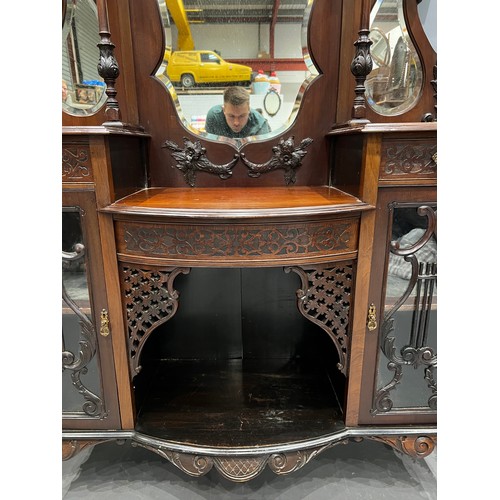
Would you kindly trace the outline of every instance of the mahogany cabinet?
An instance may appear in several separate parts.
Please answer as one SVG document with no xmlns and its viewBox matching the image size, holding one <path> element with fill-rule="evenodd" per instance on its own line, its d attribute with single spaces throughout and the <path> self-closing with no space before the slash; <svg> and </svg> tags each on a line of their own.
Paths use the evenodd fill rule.
<svg viewBox="0 0 500 500">
<path fill-rule="evenodd" d="M 437 404 L 436 312 L 437 308 L 437 223 L 436 189 L 437 159 L 436 122 L 422 124 L 385 125 L 362 124 L 358 130 L 339 128 L 331 133 L 337 142 L 337 152 L 344 141 L 351 148 L 354 142 L 364 140 L 371 143 L 376 151 L 374 171 L 376 176 L 375 199 L 376 211 L 371 217 L 372 248 L 367 256 L 370 269 L 369 286 L 364 290 L 366 319 L 364 336 L 363 364 L 360 389 L 359 412 L 356 416 L 357 423 L 366 425 L 387 424 L 435 424 Z"/>
<path fill-rule="evenodd" d="M 313 0 L 306 7 L 304 51 L 316 68 L 300 87 L 289 119 L 275 134 L 239 141 L 197 133 L 180 110 L 184 90 L 172 88 L 162 75 L 166 38 L 164 10 L 159 0 L 98 0 L 96 10 L 101 35 L 99 69 L 108 94 L 106 105 L 89 115 L 63 113 L 63 227 L 63 310 L 74 333 L 71 341 L 63 335 L 64 398 L 79 397 L 63 414 L 63 456 L 69 459 L 83 447 L 105 441 L 127 439 L 158 454 L 191 476 L 201 476 L 213 468 L 232 481 L 249 481 L 267 466 L 279 475 L 295 471 L 324 450 L 338 444 L 374 439 L 415 457 L 425 457 L 435 449 L 437 396 L 436 325 L 436 184 L 435 57 L 415 20 L 417 0 L 391 2 L 409 20 L 405 60 L 375 52 L 382 62 L 373 70 L 370 57 L 369 17 L 374 1 Z M 411 92 L 395 84 L 403 60 Z M 86 282 L 89 293 L 82 302 L 71 298 Z M 416 95 L 406 110 L 403 102 Z"/>
<path fill-rule="evenodd" d="M 63 237 L 63 375 L 63 425 L 73 428 L 106 428 L 119 426 L 119 414 L 113 357 L 109 335 L 109 311 L 104 283 L 104 268 L 99 236 L 95 232 L 98 226 L 94 191 L 73 190 L 63 192 L 63 210 L 62 215 Z"/>
</svg>

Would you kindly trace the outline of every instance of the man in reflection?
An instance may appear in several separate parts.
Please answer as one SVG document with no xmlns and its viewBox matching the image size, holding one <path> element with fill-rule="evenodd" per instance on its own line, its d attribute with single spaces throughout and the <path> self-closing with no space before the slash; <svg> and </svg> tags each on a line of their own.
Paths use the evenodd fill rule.
<svg viewBox="0 0 500 500">
<path fill-rule="evenodd" d="M 62 102 L 66 102 L 68 99 L 68 87 L 67 83 L 63 78 L 62 81 Z"/>
<path fill-rule="evenodd" d="M 248 92 L 244 87 L 233 86 L 228 88 L 224 91 L 223 98 L 223 105 L 217 105 L 212 107 L 208 112 L 206 119 L 205 129 L 207 133 L 233 138 L 240 138 L 257 135 L 265 134 L 271 131 L 269 124 L 262 114 L 257 111 L 250 108 L 250 97 Z"/>
</svg>

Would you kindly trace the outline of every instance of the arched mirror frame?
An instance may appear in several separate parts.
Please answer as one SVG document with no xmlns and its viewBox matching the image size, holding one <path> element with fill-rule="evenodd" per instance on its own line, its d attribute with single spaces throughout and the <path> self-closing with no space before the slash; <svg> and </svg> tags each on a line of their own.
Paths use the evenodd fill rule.
<svg viewBox="0 0 500 500">
<path fill-rule="evenodd" d="M 269 95 L 264 92 L 255 92 L 254 83 L 248 86 L 251 104 L 253 98 L 262 98 L 257 105 L 272 130 L 268 133 L 255 135 L 246 135 L 240 138 L 232 138 L 207 132 L 192 123 L 193 113 L 196 118 L 205 117 L 212 104 L 222 104 L 222 90 L 218 89 L 207 88 L 203 82 L 197 85 L 193 83 L 187 94 L 184 88 L 180 82 L 171 82 L 166 72 L 170 67 L 169 60 L 180 50 L 187 50 L 171 46 L 173 42 L 166 41 L 165 52 L 171 54 L 167 60 L 165 58 L 155 76 L 165 85 L 171 95 L 181 122 L 186 129 L 199 135 L 204 139 L 232 144 L 235 149 L 240 150 L 246 143 L 278 137 L 285 134 L 293 123 L 300 108 L 302 97 L 307 88 L 319 74 L 309 53 L 306 39 L 311 9 L 314 4 L 315 0 L 304 0 L 301 10 L 297 12 L 297 17 L 301 17 L 300 30 L 301 36 L 291 40 L 291 44 L 304 63 L 303 79 L 299 77 L 288 84 L 286 95 L 280 95 L 274 91 L 279 105 L 275 111 L 268 113 L 265 104 L 266 99 Z M 214 44 L 219 48 L 229 45 L 236 45 L 243 35 L 241 29 L 237 32 L 238 40 L 226 35 L 224 29 L 216 30 L 221 25 L 215 24 L 209 24 L 220 36 Z M 167 0 L 158 0 L 166 32 L 177 32 L 176 19 L 168 15 Z M 254 19 L 248 23 L 250 27 L 258 26 L 258 34 L 269 26 Z M 274 31 L 277 25 L 269 20 L 270 38 L 274 39 Z M 286 111 L 278 120 L 273 119 L 282 106 Z M 208 103 L 194 112 L 193 102 Z M 188 37 L 190 43 L 189 48 L 194 47 L 193 37 L 189 31 L 189 38 L 185 33 L 183 40 Z M 226 58 L 230 63 L 253 64 L 246 61 L 241 62 Z M 237 21 L 243 23 L 243 30 L 246 26 L 245 17 Z M 222 82 L 217 87 L 224 87 L 231 84 Z M 239 0 L 243 10 L 245 7 L 245 0 Z M 296 21 L 291 27 L 295 28 L 299 23 Z M 201 45 L 201 49 L 208 49 L 207 45 Z M 276 17 L 279 23 L 279 14 L 276 9 Z M 256 110 L 255 101 L 250 107 Z M 238 0 L 233 0 L 233 4 L 238 6 Z M 272 61 L 279 64 L 280 58 Z M 193 82 L 195 76 L 189 75 Z M 279 2 L 274 8 L 279 9 Z M 252 36 L 249 43 L 256 37 Z M 269 50 L 274 54 L 274 48 Z"/>
<path fill-rule="evenodd" d="M 243 157 L 254 165 L 269 162 L 276 148 L 284 148 L 283 141 L 288 141 L 286 147 L 294 149 L 299 148 L 308 140 L 302 159 L 302 165 L 294 181 L 294 185 L 324 185 L 328 183 L 328 149 L 325 137 L 334 125 L 340 74 L 352 80 L 349 67 L 354 53 L 351 39 L 348 44 L 348 60 L 343 58 L 346 51 L 341 50 L 343 36 L 341 19 L 344 6 L 343 0 L 315 0 L 311 8 L 307 33 L 307 45 L 309 54 L 320 74 L 303 92 L 303 98 L 293 125 L 281 135 L 260 139 L 244 144 L 239 148 L 232 144 L 198 136 L 183 126 L 171 96 L 161 81 L 155 76 L 163 61 L 165 41 L 161 15 L 156 0 L 144 0 L 139 7 L 136 2 L 130 2 L 130 22 L 134 36 L 132 41 L 135 67 L 139 115 L 146 132 L 151 134 L 149 154 L 151 186 L 186 187 L 186 180 L 177 168 L 173 153 L 184 154 L 186 140 L 197 144 L 198 150 L 215 166 L 227 165 L 236 159 L 231 175 L 222 179 L 216 175 L 208 175 L 204 172 L 197 176 L 196 187 L 219 187 L 284 186 L 284 171 L 269 171 L 259 176 L 251 176 L 243 162 Z M 171 147 L 165 147 L 167 142 Z"/>
<path fill-rule="evenodd" d="M 436 98 L 437 92 L 436 88 L 437 84 L 437 55 L 429 41 L 425 33 L 421 23 L 418 11 L 418 4 L 421 0 L 407 0 L 403 2 L 403 9 L 406 26 L 411 40 L 416 50 L 422 69 L 422 82 L 423 82 L 421 95 L 413 107 L 407 111 L 397 115 L 391 116 L 383 116 L 367 106 L 366 117 L 370 122 L 377 123 L 391 123 L 433 121 L 437 119 L 437 105 Z M 372 0 L 369 2 L 369 8 L 368 17 L 377 0 Z"/>
</svg>

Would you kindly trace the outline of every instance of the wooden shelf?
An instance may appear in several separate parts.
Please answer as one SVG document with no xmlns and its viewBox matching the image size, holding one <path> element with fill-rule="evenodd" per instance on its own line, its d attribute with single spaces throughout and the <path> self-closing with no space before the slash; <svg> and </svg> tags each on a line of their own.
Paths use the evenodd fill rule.
<svg viewBox="0 0 500 500">
<path fill-rule="evenodd" d="M 300 186 L 294 187 L 219 188 L 147 188 L 117 201 L 101 210 L 105 212 L 125 215 L 130 214 L 188 217 L 229 218 L 283 217 L 298 215 L 332 214 L 365 210 L 374 208 L 351 195 L 329 186 Z"/>
<path fill-rule="evenodd" d="M 279 360 L 248 360 L 235 359 L 223 361 L 160 361 L 150 379 L 137 380 L 140 393 L 136 431 L 158 438 L 189 445 L 221 447 L 235 447 L 275 445 L 315 438 L 336 432 L 344 428 L 342 411 L 326 371 L 316 366 L 306 366 L 295 361 Z"/>
</svg>

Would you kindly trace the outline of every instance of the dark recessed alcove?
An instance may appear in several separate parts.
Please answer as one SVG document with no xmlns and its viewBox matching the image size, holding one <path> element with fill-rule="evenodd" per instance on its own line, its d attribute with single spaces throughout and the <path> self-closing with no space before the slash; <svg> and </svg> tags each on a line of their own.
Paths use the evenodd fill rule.
<svg viewBox="0 0 500 500">
<path fill-rule="evenodd" d="M 285 273 L 283 268 L 247 268 L 223 269 L 193 268 L 188 275 L 178 275 L 174 287 L 180 293 L 179 308 L 173 319 L 156 328 L 148 338 L 141 353 L 141 371 L 134 379 L 138 431 L 164 439 L 181 443 L 211 446 L 242 446 L 279 444 L 318 437 L 343 428 L 343 413 L 346 378 L 337 368 L 339 356 L 332 340 L 324 330 L 302 316 L 297 307 L 296 291 L 300 286 L 300 278 L 294 273 Z"/>
</svg>

